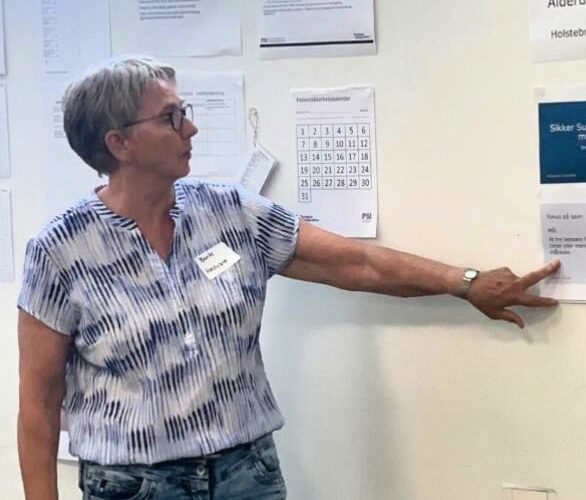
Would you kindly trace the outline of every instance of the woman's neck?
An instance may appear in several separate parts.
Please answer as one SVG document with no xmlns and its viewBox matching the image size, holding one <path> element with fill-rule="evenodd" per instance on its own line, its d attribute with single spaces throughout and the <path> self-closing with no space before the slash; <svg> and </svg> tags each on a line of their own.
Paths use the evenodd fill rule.
<svg viewBox="0 0 586 500">
<path fill-rule="evenodd" d="M 96 193 L 101 201 L 112 211 L 122 216 L 133 219 L 138 223 L 151 224 L 162 219 L 169 217 L 169 211 L 175 200 L 175 193 L 173 183 L 165 182 L 160 179 L 154 182 L 145 175 L 138 179 L 116 174 L 110 176 L 108 184 Z"/>
</svg>

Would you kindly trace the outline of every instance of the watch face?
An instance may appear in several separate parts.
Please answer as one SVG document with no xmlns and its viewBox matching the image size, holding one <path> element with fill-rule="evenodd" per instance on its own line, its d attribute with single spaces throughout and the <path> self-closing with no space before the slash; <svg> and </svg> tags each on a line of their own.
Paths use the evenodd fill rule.
<svg viewBox="0 0 586 500">
<path fill-rule="evenodd" d="M 467 269 L 464 274 L 464 278 L 471 280 L 476 278 L 478 276 L 479 272 L 479 271 L 472 269 Z"/>
</svg>

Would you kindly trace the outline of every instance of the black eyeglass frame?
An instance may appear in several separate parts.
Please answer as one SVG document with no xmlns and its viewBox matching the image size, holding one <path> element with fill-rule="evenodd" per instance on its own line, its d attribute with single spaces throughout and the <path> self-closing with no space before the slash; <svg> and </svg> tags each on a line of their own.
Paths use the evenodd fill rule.
<svg viewBox="0 0 586 500">
<path fill-rule="evenodd" d="M 138 124 L 166 117 L 174 131 L 181 131 L 184 119 L 187 115 L 189 110 L 188 120 L 189 118 L 193 122 L 193 108 L 191 104 L 186 104 L 180 108 L 175 108 L 171 111 L 154 116 L 142 119 L 122 125 L 124 129 Z"/>
</svg>

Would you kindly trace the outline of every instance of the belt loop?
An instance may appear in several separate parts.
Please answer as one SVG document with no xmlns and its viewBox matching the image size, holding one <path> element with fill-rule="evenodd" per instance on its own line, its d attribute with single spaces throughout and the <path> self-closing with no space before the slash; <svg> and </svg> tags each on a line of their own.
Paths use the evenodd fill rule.
<svg viewBox="0 0 586 500">
<path fill-rule="evenodd" d="M 85 479 L 84 477 L 85 465 L 84 460 L 79 460 L 78 484 L 78 486 L 83 492 Z"/>
<path fill-rule="evenodd" d="M 259 438 L 257 438 L 255 439 L 249 443 L 249 450 L 253 452 L 254 453 L 256 453 L 258 448 L 258 445 L 257 445 Z"/>
</svg>

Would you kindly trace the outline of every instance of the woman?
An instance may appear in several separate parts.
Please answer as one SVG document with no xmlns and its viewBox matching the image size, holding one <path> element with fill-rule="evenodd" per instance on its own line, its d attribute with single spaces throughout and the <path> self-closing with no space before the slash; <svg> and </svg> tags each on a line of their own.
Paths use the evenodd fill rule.
<svg viewBox="0 0 586 500">
<path fill-rule="evenodd" d="M 186 498 L 281 499 L 287 495 L 271 433 L 284 424 L 265 374 L 258 339 L 267 281 L 274 273 L 342 288 L 405 296 L 447 293 L 465 297 L 486 315 L 523 325 L 519 316 L 505 307 L 514 304 L 549 306 L 556 301 L 526 294 L 526 288 L 558 269 L 557 262 L 519 279 L 506 269 L 477 273 L 393 250 L 363 245 L 300 222 L 295 214 L 239 187 L 180 181 L 188 174 L 192 138 L 197 134 L 190 110 L 176 95 L 174 70 L 149 59 L 122 59 L 97 68 L 71 86 L 64 97 L 64 125 L 70 145 L 93 169 L 108 176 L 108 184 L 54 219 L 27 247 L 19 316 L 20 373 L 19 454 L 27 499 L 56 500 L 56 455 L 61 405 L 67 414 L 72 453 L 81 459 L 80 486 L 86 499 L 182 499 Z"/>
</svg>

